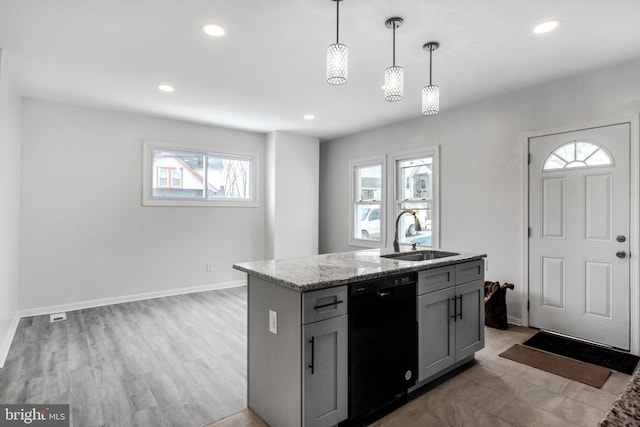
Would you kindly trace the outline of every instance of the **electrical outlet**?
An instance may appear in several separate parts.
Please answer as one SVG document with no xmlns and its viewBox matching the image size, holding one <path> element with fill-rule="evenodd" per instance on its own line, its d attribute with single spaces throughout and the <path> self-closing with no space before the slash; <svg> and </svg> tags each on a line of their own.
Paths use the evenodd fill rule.
<svg viewBox="0 0 640 427">
<path fill-rule="evenodd" d="M 277 312 L 270 310 L 269 311 L 269 331 L 274 334 L 277 335 Z"/>
<path fill-rule="evenodd" d="M 207 263 L 207 272 L 213 272 L 213 264 L 211 263 Z"/>
</svg>

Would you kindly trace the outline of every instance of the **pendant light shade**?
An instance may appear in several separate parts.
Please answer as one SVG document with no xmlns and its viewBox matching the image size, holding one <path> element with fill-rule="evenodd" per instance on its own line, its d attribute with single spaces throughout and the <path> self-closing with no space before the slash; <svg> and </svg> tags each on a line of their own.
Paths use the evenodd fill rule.
<svg viewBox="0 0 640 427">
<path fill-rule="evenodd" d="M 336 2 L 336 43 L 329 45 L 327 51 L 327 82 L 332 85 L 341 85 L 347 83 L 348 77 L 348 50 L 347 46 L 339 42 L 339 4 L 341 0 L 331 0 Z"/>
<path fill-rule="evenodd" d="M 430 58 L 429 61 L 429 85 L 422 88 L 422 114 L 426 116 L 431 115 L 436 115 L 439 111 L 439 87 L 432 84 L 432 53 L 439 48 L 439 42 L 430 42 L 423 45 L 423 49 L 429 51 Z"/>
<path fill-rule="evenodd" d="M 393 30 L 393 65 L 385 69 L 385 83 L 384 87 L 385 95 L 385 100 L 391 102 L 403 100 L 403 88 L 404 72 L 403 68 L 395 65 L 395 30 L 403 23 L 403 19 L 399 17 L 393 17 L 385 20 L 385 26 Z"/>
</svg>

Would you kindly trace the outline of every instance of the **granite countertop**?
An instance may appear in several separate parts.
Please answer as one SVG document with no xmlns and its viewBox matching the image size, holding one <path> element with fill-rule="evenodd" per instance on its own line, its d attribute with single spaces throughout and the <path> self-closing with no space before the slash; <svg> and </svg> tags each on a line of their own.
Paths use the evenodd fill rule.
<svg viewBox="0 0 640 427">
<path fill-rule="evenodd" d="M 632 376 L 627 385 L 624 391 L 614 403 L 612 407 L 603 420 L 599 424 L 600 427 L 621 426 L 636 426 L 640 425 L 640 368 Z"/>
<path fill-rule="evenodd" d="M 279 284 L 299 292 L 303 292 L 343 285 L 353 282 L 378 278 L 461 263 L 484 258 L 487 254 L 463 254 L 426 261 L 406 261 L 380 257 L 384 254 L 394 253 L 390 250 L 371 249 L 358 251 L 326 254 L 306 257 L 246 262 L 233 264 L 233 268 L 254 276 Z M 409 250 L 404 252 L 413 252 Z"/>
</svg>

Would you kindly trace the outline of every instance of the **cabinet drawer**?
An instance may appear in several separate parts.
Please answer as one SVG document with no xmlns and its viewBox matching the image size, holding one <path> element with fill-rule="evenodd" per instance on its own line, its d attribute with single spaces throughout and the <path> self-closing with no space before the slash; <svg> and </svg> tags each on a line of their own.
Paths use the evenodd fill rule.
<svg viewBox="0 0 640 427">
<path fill-rule="evenodd" d="M 455 266 L 448 267 L 445 267 L 420 271 L 418 274 L 418 281 L 417 294 L 420 295 L 453 286 L 455 283 Z"/>
<path fill-rule="evenodd" d="M 476 280 L 483 279 L 484 275 L 484 260 L 476 260 L 478 261 L 473 261 L 456 265 L 456 283 L 458 284 L 470 282 Z"/>
<path fill-rule="evenodd" d="M 343 286 L 303 293 L 303 310 L 302 323 L 306 324 L 342 315 L 347 313 L 348 286 Z"/>
</svg>

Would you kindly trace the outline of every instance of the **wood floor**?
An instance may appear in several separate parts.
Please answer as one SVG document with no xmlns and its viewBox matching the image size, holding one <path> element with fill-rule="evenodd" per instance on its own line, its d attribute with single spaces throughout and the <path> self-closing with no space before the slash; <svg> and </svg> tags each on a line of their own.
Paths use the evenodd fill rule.
<svg viewBox="0 0 640 427">
<path fill-rule="evenodd" d="M 67 313 L 68 320 L 50 325 L 48 315 L 22 319 L 4 368 L 0 370 L 0 402 L 9 404 L 30 403 L 70 403 L 72 425 L 77 427 L 110 426 L 116 427 L 157 426 L 196 427 L 232 414 L 246 407 L 246 287 L 235 288 L 94 308 Z"/>
<path fill-rule="evenodd" d="M 68 321 L 50 324 L 48 315 L 21 320 L 5 368 L 0 370 L 0 403 L 71 403 L 72 425 L 77 427 L 106 426 L 120 427 L 153 426 L 197 427 L 241 411 L 246 407 L 246 288 L 242 287 L 68 312 Z M 374 427 L 443 426 L 596 426 L 625 386 L 630 376 L 614 372 L 600 390 L 499 357 L 499 353 L 533 335 L 535 330 L 511 326 L 506 332 L 486 327 L 486 347 L 476 355 L 477 361 L 458 373 L 440 381 L 399 409 L 374 423 Z M 244 427 L 265 425 L 245 412 L 211 425 Z"/>
</svg>

